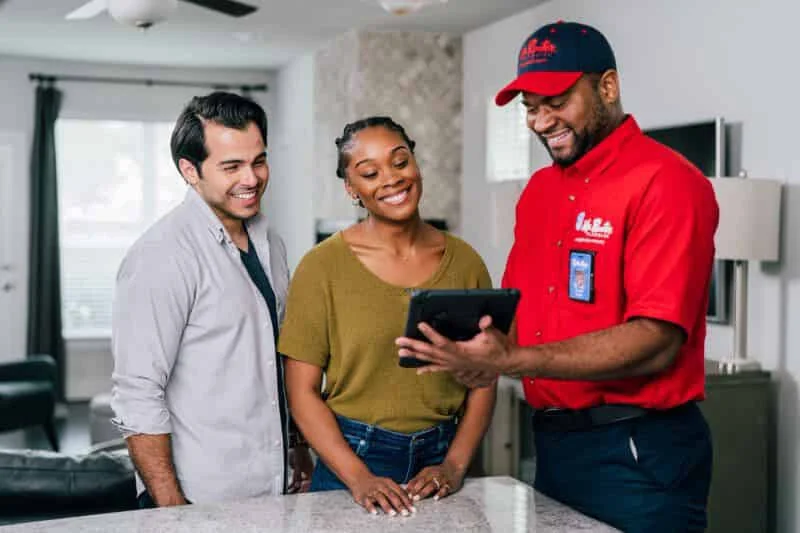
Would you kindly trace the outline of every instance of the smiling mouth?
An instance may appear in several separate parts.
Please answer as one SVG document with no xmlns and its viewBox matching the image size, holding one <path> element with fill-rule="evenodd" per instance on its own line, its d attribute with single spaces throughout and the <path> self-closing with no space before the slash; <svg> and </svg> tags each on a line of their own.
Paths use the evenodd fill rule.
<svg viewBox="0 0 800 533">
<path fill-rule="evenodd" d="M 401 204 L 409 197 L 410 187 L 409 187 L 393 195 L 380 198 L 380 201 L 387 203 L 391 205 L 397 205 Z"/>
<path fill-rule="evenodd" d="M 554 149 L 562 147 L 568 142 L 572 135 L 572 130 L 566 129 L 561 132 L 551 135 L 545 137 L 548 148 Z"/>
<path fill-rule="evenodd" d="M 256 197 L 257 192 L 256 190 L 252 190 L 252 191 L 236 193 L 231 193 L 231 196 L 238 199 L 246 200 L 250 200 Z"/>
</svg>

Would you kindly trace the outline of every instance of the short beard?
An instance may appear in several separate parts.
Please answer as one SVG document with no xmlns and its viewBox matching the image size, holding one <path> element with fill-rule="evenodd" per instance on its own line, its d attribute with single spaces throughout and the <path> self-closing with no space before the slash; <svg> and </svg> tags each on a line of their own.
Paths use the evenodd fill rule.
<svg viewBox="0 0 800 533">
<path fill-rule="evenodd" d="M 567 128 L 574 134 L 575 140 L 575 148 L 572 154 L 566 157 L 556 157 L 551 150 L 544 136 L 538 135 L 540 141 L 548 152 L 555 164 L 563 168 L 573 165 L 594 147 L 610 134 L 614 127 L 612 114 L 609 108 L 604 105 L 598 93 L 595 91 L 589 121 L 584 131 L 580 133 L 570 127 Z"/>
</svg>

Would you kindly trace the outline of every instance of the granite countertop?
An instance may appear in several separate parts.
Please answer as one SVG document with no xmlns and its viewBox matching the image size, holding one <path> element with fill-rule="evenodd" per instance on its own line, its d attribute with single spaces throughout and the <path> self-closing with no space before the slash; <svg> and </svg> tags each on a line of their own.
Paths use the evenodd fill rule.
<svg viewBox="0 0 800 533">
<path fill-rule="evenodd" d="M 14 525 L 0 528 L 1 533 L 81 533 L 176 532 L 199 533 L 223 531 L 233 532 L 332 533 L 388 533 L 405 531 L 447 533 L 451 532 L 510 533 L 612 532 L 616 530 L 538 493 L 526 485 L 508 476 L 469 479 L 461 491 L 440 501 L 426 500 L 416 504 L 418 512 L 410 517 L 372 516 L 356 505 L 345 490 L 276 497 L 264 497 L 236 503 L 196 505 L 108 514 Z"/>
</svg>

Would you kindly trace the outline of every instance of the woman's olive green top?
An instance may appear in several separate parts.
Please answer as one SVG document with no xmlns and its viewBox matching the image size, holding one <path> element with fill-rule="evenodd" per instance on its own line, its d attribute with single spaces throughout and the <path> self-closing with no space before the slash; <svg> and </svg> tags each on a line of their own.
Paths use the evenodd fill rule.
<svg viewBox="0 0 800 533">
<path fill-rule="evenodd" d="M 409 433 L 433 426 L 460 413 L 466 397 L 466 389 L 445 372 L 417 375 L 415 369 L 399 367 L 398 348 L 393 341 L 404 333 L 411 289 L 446 289 L 491 288 L 491 280 L 483 261 L 469 244 L 445 232 L 446 246 L 439 267 L 429 280 L 415 288 L 399 287 L 383 281 L 365 267 L 353 252 L 340 233 L 336 233 L 308 252 L 298 266 L 290 284 L 285 317 L 280 333 L 279 352 L 293 359 L 306 362 L 323 368 L 326 375 L 325 394 L 327 404 L 336 414 L 394 431 Z"/>
</svg>

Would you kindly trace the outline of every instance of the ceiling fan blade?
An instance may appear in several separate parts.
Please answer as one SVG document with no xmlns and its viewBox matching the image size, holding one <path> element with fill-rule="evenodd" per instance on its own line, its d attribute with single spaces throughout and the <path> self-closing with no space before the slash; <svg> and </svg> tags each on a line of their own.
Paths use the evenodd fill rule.
<svg viewBox="0 0 800 533">
<path fill-rule="evenodd" d="M 234 17 L 240 17 L 248 15 L 256 11 L 258 8 L 254 6 L 233 0 L 182 0 L 185 2 L 216 11 Z"/>
<path fill-rule="evenodd" d="M 68 20 L 79 20 L 92 18 L 107 10 L 107 0 L 92 0 L 67 14 L 65 18 Z"/>
</svg>

